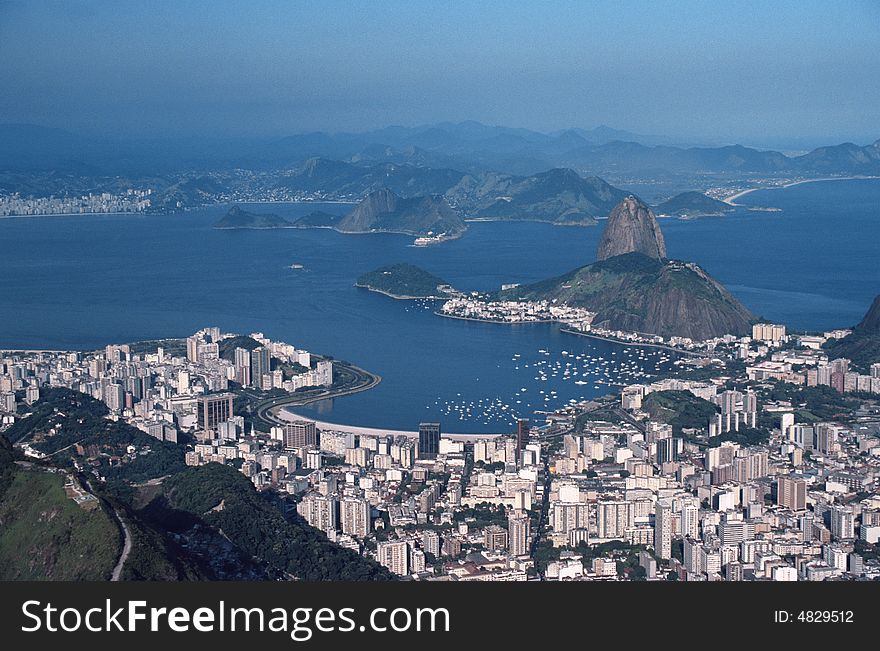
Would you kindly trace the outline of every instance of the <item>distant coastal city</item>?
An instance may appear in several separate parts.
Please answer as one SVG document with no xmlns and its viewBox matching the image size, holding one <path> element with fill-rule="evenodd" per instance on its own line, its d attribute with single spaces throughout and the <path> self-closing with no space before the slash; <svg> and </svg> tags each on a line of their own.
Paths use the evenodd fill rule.
<svg viewBox="0 0 880 651">
<path fill-rule="evenodd" d="M 151 189 L 143 190 L 129 189 L 120 195 L 105 192 L 74 197 L 37 197 L 31 196 L 23 197 L 16 193 L 9 195 L 0 194 L 0 217 L 19 216 L 36 216 L 105 213 L 138 213 L 148 211 L 151 205 L 150 199 Z"/>
</svg>

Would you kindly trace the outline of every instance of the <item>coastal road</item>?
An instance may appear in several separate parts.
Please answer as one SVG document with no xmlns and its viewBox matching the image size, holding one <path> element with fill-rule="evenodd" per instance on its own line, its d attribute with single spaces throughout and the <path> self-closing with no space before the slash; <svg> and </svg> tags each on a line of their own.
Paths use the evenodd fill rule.
<svg viewBox="0 0 880 651">
<path fill-rule="evenodd" d="M 270 424 L 279 425 L 285 424 L 284 420 L 275 415 L 285 407 L 294 406 L 301 406 L 317 401 L 340 397 L 371 389 L 381 382 L 381 376 L 366 371 L 353 365 L 337 361 L 336 363 L 355 376 L 354 381 L 340 388 L 334 389 L 328 389 L 315 393 L 310 393 L 305 396 L 298 396 L 294 395 L 266 400 L 258 403 L 255 409 L 257 417 Z"/>
<path fill-rule="evenodd" d="M 400 436 L 414 439 L 418 439 L 419 431 L 410 431 L 350 425 L 318 421 L 311 417 L 301 416 L 290 411 L 281 412 L 278 422 L 282 424 L 295 420 L 306 420 L 313 421 L 318 429 L 322 430 L 351 433 L 360 436 L 371 436 L 376 437 L 389 436 L 396 437 Z M 454 433 L 444 433 L 443 438 L 468 442 L 492 439 L 505 435 L 500 433 L 478 434 Z"/>
<path fill-rule="evenodd" d="M 636 419 L 630 414 L 618 407 L 613 408 L 613 412 L 617 415 L 623 420 L 627 422 L 633 426 L 638 430 L 643 433 L 646 431 L 646 426 L 645 422 L 640 421 Z"/>
</svg>

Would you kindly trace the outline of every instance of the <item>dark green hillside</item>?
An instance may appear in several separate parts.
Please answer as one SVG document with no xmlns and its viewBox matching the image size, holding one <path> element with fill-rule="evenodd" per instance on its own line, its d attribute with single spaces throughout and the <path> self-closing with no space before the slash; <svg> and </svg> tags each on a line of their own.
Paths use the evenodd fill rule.
<svg viewBox="0 0 880 651">
<path fill-rule="evenodd" d="M 441 286 L 449 286 L 446 281 L 414 265 L 401 263 L 380 268 L 362 275 L 357 279 L 356 286 L 387 294 L 397 298 L 442 298 L 449 295 L 437 288 Z"/>
<path fill-rule="evenodd" d="M 682 429 L 687 428 L 696 428 L 705 429 L 712 418 L 720 411 L 716 405 L 687 391 L 656 391 L 647 395 L 643 402 L 643 409 L 650 414 L 652 420 L 672 425 L 674 435 L 678 437 L 683 436 Z"/>
<path fill-rule="evenodd" d="M 219 353 L 222 358 L 231 361 L 235 361 L 235 348 L 242 348 L 251 351 L 261 346 L 261 343 L 249 336 L 245 335 L 238 335 L 219 340 Z"/>
<path fill-rule="evenodd" d="M 388 570 L 374 562 L 329 541 L 323 533 L 307 525 L 296 515 L 289 520 L 257 493 L 252 483 L 243 475 L 231 467 L 217 464 L 211 464 L 196 468 L 191 468 L 164 481 L 162 499 L 166 500 L 169 508 L 189 513 L 201 519 L 204 523 L 222 531 L 227 538 L 239 548 L 245 550 L 274 569 L 303 580 L 390 580 L 394 578 Z"/>
<path fill-rule="evenodd" d="M 314 211 L 295 220 L 293 224 L 298 227 L 309 228 L 334 228 L 343 217 L 343 215 L 335 215 L 321 211 Z"/>
<path fill-rule="evenodd" d="M 467 226 L 459 215 L 452 209 L 443 196 L 435 195 L 408 197 L 404 198 L 387 189 L 381 189 L 369 194 L 342 219 L 335 226 L 338 231 L 352 233 L 383 232 L 403 233 L 418 236 L 445 234 L 448 238 L 463 234 Z"/>
<path fill-rule="evenodd" d="M 595 225 L 595 217 L 604 217 L 627 194 L 597 177 L 583 178 L 571 169 L 556 168 L 527 177 L 519 177 L 494 173 L 489 173 L 476 177 L 466 176 L 459 184 L 448 191 L 447 196 L 466 209 L 468 216 L 483 219 L 545 221 L 560 224 L 583 225 Z"/>
<path fill-rule="evenodd" d="M 89 510 L 83 509 L 66 495 L 63 486 L 65 476 L 38 469 L 17 469 L 12 473 L 10 482 L 0 497 L 0 580 L 105 580 L 109 578 L 118 556 L 121 545 L 120 533 L 115 522 L 100 506 Z"/>
<path fill-rule="evenodd" d="M 730 293 L 695 264 L 668 260 L 661 261 L 638 253 L 629 253 L 612 257 L 572 271 L 559 277 L 499 292 L 496 297 L 506 300 L 554 301 L 598 312 L 593 325 L 606 328 L 662 335 L 705 339 L 726 334 L 746 334 L 753 317 Z"/>
<path fill-rule="evenodd" d="M 166 475 L 184 468 L 184 446 L 161 441 L 124 422 L 105 419 L 107 407 L 101 402 L 84 394 L 64 388 L 52 388 L 45 390 L 30 416 L 15 423 L 6 433 L 11 441 L 27 440 L 34 448 L 47 455 L 52 463 L 64 466 L 72 464 L 73 460 L 94 465 L 107 478 L 142 481 Z M 126 452 L 130 444 L 139 450 L 132 455 Z"/>
</svg>

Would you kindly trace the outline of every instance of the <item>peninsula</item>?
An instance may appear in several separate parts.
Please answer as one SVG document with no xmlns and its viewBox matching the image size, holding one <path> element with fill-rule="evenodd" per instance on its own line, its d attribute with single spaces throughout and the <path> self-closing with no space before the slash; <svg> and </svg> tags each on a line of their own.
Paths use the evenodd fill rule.
<svg viewBox="0 0 880 651">
<path fill-rule="evenodd" d="M 586 309 L 597 313 L 591 325 L 601 328 L 703 340 L 728 334 L 747 334 L 754 316 L 720 284 L 696 264 L 668 259 L 662 233 L 651 209 L 639 199 L 629 196 L 612 210 L 599 246 L 597 261 L 558 277 L 532 284 L 503 290 L 496 295 L 495 300 L 545 301 Z"/>
</svg>

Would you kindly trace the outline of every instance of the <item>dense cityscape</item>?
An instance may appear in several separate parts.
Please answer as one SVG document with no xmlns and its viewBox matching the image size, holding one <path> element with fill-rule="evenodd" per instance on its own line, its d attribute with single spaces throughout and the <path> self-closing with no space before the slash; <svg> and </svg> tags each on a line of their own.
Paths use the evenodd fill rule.
<svg viewBox="0 0 880 651">
<path fill-rule="evenodd" d="M 5 352 L 0 363 L 0 411 L 5 429 L 29 415 L 46 389 L 63 387 L 90 395 L 106 404 L 108 420 L 121 420 L 161 441 L 185 447 L 185 465 L 232 464 L 261 492 L 272 493 L 333 542 L 379 562 L 400 577 L 431 581 L 620 580 L 784 581 L 879 577 L 880 501 L 876 493 L 880 460 L 880 363 L 859 374 L 845 358 L 829 359 L 821 345 L 849 331 L 790 336 L 780 324 L 755 324 L 751 335 L 704 342 L 705 357 L 683 375 L 624 387 L 622 391 L 548 413 L 542 421 L 520 419 L 513 432 L 482 436 L 446 435 L 442 423 L 414 423 L 412 432 L 366 433 L 356 427 L 327 428 L 276 407 L 312 387 L 334 388 L 334 363 L 257 333 L 244 338 L 209 327 L 188 338 L 147 345 L 112 345 L 95 352 Z M 73 445 L 72 468 L 103 480 L 100 460 L 107 451 Z M 265 419 L 241 406 L 239 397 L 276 398 Z M 19 442 L 28 457 L 45 458 L 40 443 L 62 433 L 51 429 L 37 441 Z M 151 449 L 132 444 L 108 463 L 123 466 Z M 74 482 L 70 494 L 81 502 L 88 492 Z"/>
<path fill-rule="evenodd" d="M 184 645 L 412 649 L 435 645 L 540 649 L 549 643 L 588 644 L 608 630 L 618 639 L 717 644 L 724 634 L 756 644 L 870 644 L 880 570 L 880 104 L 880 4 L 801 2 L 366 2 L 11 2 L 0 0 L 0 236 L 3 266 L 0 302 L 0 632 L 8 648 L 68 647 L 73 635 L 97 651 L 139 640 L 173 649 Z"/>
</svg>

